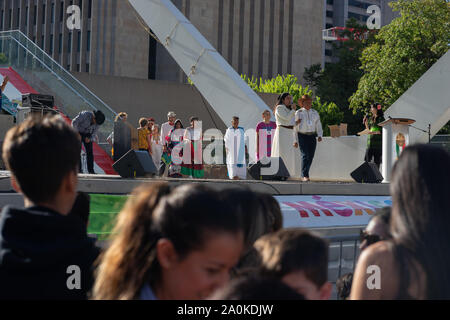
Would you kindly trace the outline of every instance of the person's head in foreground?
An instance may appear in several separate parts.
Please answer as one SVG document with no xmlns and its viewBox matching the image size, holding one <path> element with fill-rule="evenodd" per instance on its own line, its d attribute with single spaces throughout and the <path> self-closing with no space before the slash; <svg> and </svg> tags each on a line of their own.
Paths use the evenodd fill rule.
<svg viewBox="0 0 450 320">
<path fill-rule="evenodd" d="M 450 216 L 449 212 L 450 202 L 450 154 L 442 148 L 429 145 L 415 145 L 407 147 L 393 167 L 390 187 L 392 198 L 391 232 L 393 239 L 389 241 L 381 241 L 370 246 L 361 253 L 355 272 L 351 295 L 351 299 L 450 299 Z M 377 266 L 371 270 L 368 275 L 367 271 L 370 266 Z"/>
<path fill-rule="evenodd" d="M 340 300 L 345 300 L 349 299 L 350 295 L 353 277 L 353 273 L 347 273 L 339 278 L 336 282 L 336 288 L 338 296 Z"/>
<path fill-rule="evenodd" d="M 222 201 L 229 204 L 233 212 L 235 212 L 240 220 L 243 231 L 244 239 L 244 248 L 241 259 L 233 271 L 240 276 L 248 271 L 253 272 L 255 268 L 259 267 L 259 257 L 253 246 L 257 239 L 266 234 L 279 230 L 282 226 L 282 218 L 281 211 L 277 205 L 276 201 L 271 195 L 258 193 L 245 189 L 235 188 L 222 191 L 221 196 Z"/>
<path fill-rule="evenodd" d="M 239 259 L 243 245 L 243 238 L 239 221 L 227 205 L 220 201 L 218 193 L 200 184 L 183 185 L 174 189 L 170 194 L 166 184 L 150 187 L 142 187 L 134 193 L 134 198 L 129 200 L 119 215 L 115 230 L 117 234 L 110 247 L 102 257 L 94 290 L 94 299 L 134 299 L 193 300 L 206 298 L 229 281 L 229 272 Z"/>
<path fill-rule="evenodd" d="M 377 209 L 375 213 L 372 217 L 365 229 L 361 231 L 360 238 L 360 250 L 363 250 L 369 246 L 379 241 L 391 239 L 390 229 L 391 207 L 384 207 L 380 209 Z"/>
<path fill-rule="evenodd" d="M 310 232 L 303 229 L 283 229 L 275 233 L 267 235 L 257 240 L 254 246 L 261 256 L 261 274 L 264 276 L 275 277 L 291 287 L 300 294 L 309 300 L 329 300 L 333 286 L 327 281 L 328 267 L 328 242 Z"/>
<path fill-rule="evenodd" d="M 40 120 L 31 118 L 9 130 L 6 136 L 3 146 L 3 157 L 7 168 L 11 173 L 11 182 L 14 189 L 24 195 L 26 206 L 38 205 L 52 209 L 61 214 L 68 214 L 72 207 L 76 197 L 79 156 L 81 149 L 81 143 L 77 133 L 59 116 L 51 116 Z"/>
<path fill-rule="evenodd" d="M 305 298 L 293 289 L 278 279 L 263 277 L 253 276 L 251 277 L 245 277 L 236 279 L 231 282 L 224 288 L 219 290 L 209 298 L 212 300 L 304 300 Z"/>
<path fill-rule="evenodd" d="M 77 175 L 81 142 L 77 132 L 59 116 L 53 116 L 40 119 L 29 119 L 8 131 L 3 147 L 3 157 L 8 169 L 11 173 L 11 180 L 13 188 L 24 195 L 25 208 L 6 206 L 3 210 L 0 220 L 0 299 L 85 299 L 93 283 L 92 265 L 98 254 L 93 242 L 87 237 L 86 226 L 90 200 L 80 198 L 81 203 L 74 205 L 77 194 Z"/>
</svg>

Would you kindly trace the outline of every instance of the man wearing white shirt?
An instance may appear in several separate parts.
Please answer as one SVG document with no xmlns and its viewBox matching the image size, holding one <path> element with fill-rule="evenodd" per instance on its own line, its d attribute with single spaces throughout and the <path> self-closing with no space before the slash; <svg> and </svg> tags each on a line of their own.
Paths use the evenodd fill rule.
<svg viewBox="0 0 450 320">
<path fill-rule="evenodd" d="M 302 158 L 302 171 L 303 181 L 310 181 L 309 172 L 314 156 L 317 143 L 316 138 L 318 135 L 318 141 L 322 142 L 323 132 L 319 113 L 315 110 L 311 108 L 312 104 L 312 98 L 305 94 L 298 102 L 301 107 L 295 114 L 295 122 L 294 133 L 296 142 L 294 144 L 294 148 L 300 147 Z"/>
<path fill-rule="evenodd" d="M 167 114 L 168 120 L 168 122 L 164 123 L 161 125 L 160 134 L 160 143 L 163 147 L 163 153 L 167 152 L 166 143 L 166 138 L 174 127 L 174 123 L 176 118 L 176 116 L 175 112 L 171 111 Z M 164 173 L 166 168 L 166 164 L 161 158 L 159 173 L 160 176 L 163 176 Z"/>
</svg>

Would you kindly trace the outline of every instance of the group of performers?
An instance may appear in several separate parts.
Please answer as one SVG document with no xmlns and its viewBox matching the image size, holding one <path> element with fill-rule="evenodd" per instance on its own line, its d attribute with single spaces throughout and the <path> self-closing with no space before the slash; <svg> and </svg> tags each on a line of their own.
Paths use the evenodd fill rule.
<svg viewBox="0 0 450 320">
<path fill-rule="evenodd" d="M 323 131 L 319 113 L 312 108 L 312 98 L 308 95 L 303 95 L 295 105 L 291 94 L 287 92 L 279 95 L 276 105 L 272 111 L 266 110 L 262 113 L 262 121 L 256 125 L 256 161 L 260 161 L 264 158 L 281 159 L 292 178 L 299 178 L 305 182 L 310 181 L 310 170 L 314 157 L 317 145 L 323 138 Z M 168 120 L 159 127 L 153 118 L 140 118 L 138 131 L 139 149 L 148 151 L 153 160 L 160 176 L 165 176 L 166 168 L 168 177 L 204 178 L 204 173 L 202 153 L 202 132 L 198 125 L 199 120 L 196 116 L 189 119 L 190 124 L 189 128 L 184 128 L 180 119 L 176 119 L 176 114 L 172 111 L 167 114 Z M 248 152 L 244 127 L 239 127 L 239 116 L 234 116 L 231 122 L 232 126 L 227 129 L 224 138 L 227 168 L 229 178 L 234 180 L 247 179 L 247 165 L 246 156 Z M 371 115 L 365 115 L 363 122 L 368 132 L 368 140 L 365 161 L 369 162 L 373 160 L 379 168 L 381 161 L 381 150 L 382 140 L 380 123 L 384 121 L 382 107 L 379 103 L 371 104 Z M 100 111 L 94 112 L 83 111 L 74 119 L 73 124 L 81 136 L 86 147 L 89 173 L 94 173 L 91 140 L 104 120 L 104 116 Z M 127 121 L 127 113 L 119 113 L 115 121 Z M 107 140 L 113 146 L 113 132 Z M 185 151 L 190 149 L 190 157 L 182 156 Z M 271 121 L 273 112 L 276 121 Z"/>
<path fill-rule="evenodd" d="M 277 104 L 273 112 L 275 116 L 276 122 L 270 121 L 272 115 L 268 109 L 262 113 L 263 121 L 258 124 L 256 128 L 257 140 L 257 155 L 256 157 L 258 161 L 265 157 L 279 158 L 283 161 L 291 177 L 300 178 L 300 174 L 303 181 L 310 181 L 309 172 L 315 153 L 317 141 L 322 142 L 323 132 L 319 114 L 316 110 L 312 109 L 312 98 L 307 95 L 302 96 L 298 101 L 298 111 L 296 103 L 294 105 L 292 96 L 288 93 L 283 93 L 278 98 Z M 239 127 L 239 119 L 236 115 L 232 121 L 232 127 L 228 128 L 224 139 L 227 155 L 227 165 L 229 178 L 236 180 L 246 178 L 246 172 L 245 155 L 246 151 L 244 133 L 244 128 Z"/>
</svg>

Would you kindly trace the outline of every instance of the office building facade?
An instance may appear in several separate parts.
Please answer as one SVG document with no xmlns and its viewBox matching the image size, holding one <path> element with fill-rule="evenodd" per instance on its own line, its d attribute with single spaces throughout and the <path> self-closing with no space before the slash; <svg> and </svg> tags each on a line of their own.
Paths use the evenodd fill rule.
<svg viewBox="0 0 450 320">
<path fill-rule="evenodd" d="M 0 30 L 20 30 L 67 70 L 74 72 L 84 72 L 101 75 L 186 82 L 186 78 L 184 74 L 162 46 L 153 39 L 142 27 L 134 10 L 126 0 L 0 0 Z M 258 77 L 268 78 L 281 74 L 292 73 L 301 79 L 305 67 L 323 60 L 323 44 L 321 32 L 324 25 L 323 14 L 325 7 L 325 1 L 310 0 L 172 0 L 182 13 L 187 17 L 238 73 Z M 68 6 L 77 5 L 80 9 L 80 29 L 68 29 L 67 22 L 74 12 L 67 12 Z"/>
</svg>

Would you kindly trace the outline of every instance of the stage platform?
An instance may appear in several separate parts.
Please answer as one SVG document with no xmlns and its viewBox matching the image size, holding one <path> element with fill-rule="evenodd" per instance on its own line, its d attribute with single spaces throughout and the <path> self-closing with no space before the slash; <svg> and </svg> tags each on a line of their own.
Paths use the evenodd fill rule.
<svg viewBox="0 0 450 320">
<path fill-rule="evenodd" d="M 234 187 L 243 188 L 248 188 L 254 191 L 264 192 L 274 195 L 337 195 L 360 196 L 389 196 L 389 184 L 367 184 L 344 182 L 333 182 L 319 181 L 303 182 L 295 180 L 283 181 L 269 181 L 241 180 L 237 181 L 217 179 L 189 179 L 161 178 L 147 178 L 125 179 L 119 176 L 107 175 L 91 175 L 79 174 L 79 191 L 91 193 L 108 194 L 117 194 L 119 195 L 131 193 L 133 189 L 142 184 L 149 184 L 161 182 L 166 182 L 174 186 L 189 183 L 203 183 L 217 190 L 221 190 Z M 8 193 L 13 192 L 10 182 L 9 172 L 5 171 L 0 171 L 0 193 Z"/>
</svg>

